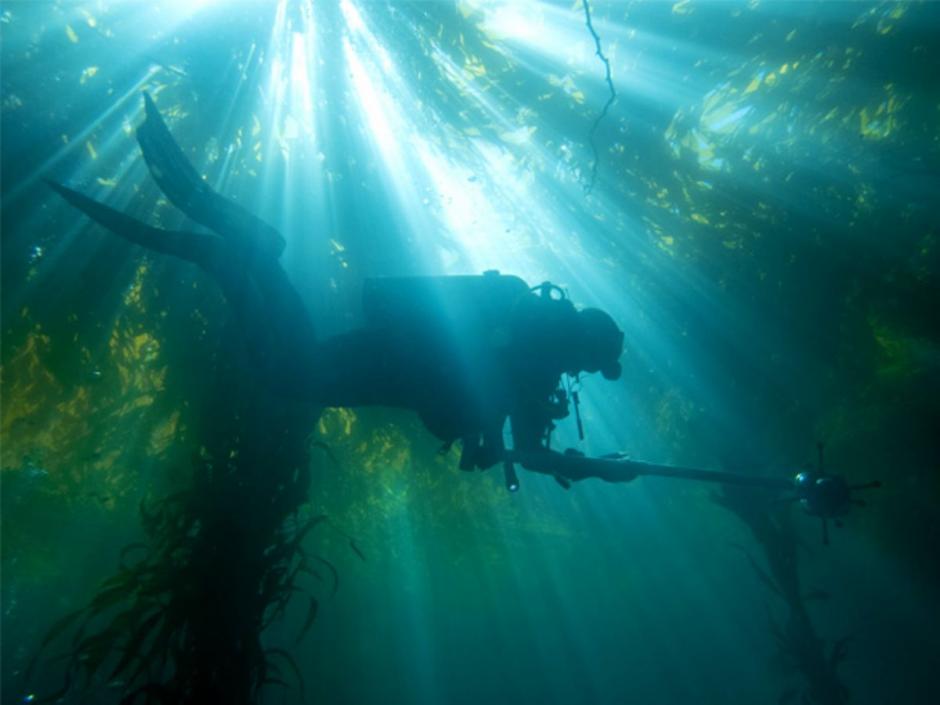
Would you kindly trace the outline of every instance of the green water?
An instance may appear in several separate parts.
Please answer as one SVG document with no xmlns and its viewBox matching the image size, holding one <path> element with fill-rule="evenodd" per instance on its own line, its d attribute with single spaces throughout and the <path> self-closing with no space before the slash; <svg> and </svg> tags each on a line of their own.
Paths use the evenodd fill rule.
<svg viewBox="0 0 940 705">
<path fill-rule="evenodd" d="M 266 447 L 245 408 L 280 408 L 274 426 L 308 438 L 310 481 L 289 498 L 301 516 L 327 515 L 302 544 L 335 567 L 337 578 L 323 565 L 261 637 L 264 647 L 287 649 L 299 666 L 309 703 L 801 703 L 929 703 L 940 695 L 938 463 L 938 165 L 940 5 L 933 3 L 801 2 L 594 2 L 590 7 L 600 57 L 581 3 L 156 1 L 0 2 L 2 109 L 2 700 L 15 703 L 58 690 L 64 663 L 44 658 L 27 681 L 25 671 L 51 623 L 89 602 L 130 543 L 153 540 L 139 510 L 179 491 L 201 499 L 205 513 L 252 533 L 283 470 L 299 456 Z M 238 324 L 213 280 L 188 263 L 146 252 L 109 234 L 63 202 L 41 180 L 50 177 L 158 227 L 192 229 L 149 177 L 133 133 L 144 117 L 141 93 L 148 90 L 189 159 L 213 187 L 274 225 L 288 240 L 281 262 L 323 337 L 359 325 L 362 281 L 373 276 L 468 274 L 493 269 L 563 286 L 577 304 L 608 310 L 627 335 L 621 380 L 583 379 L 583 442 L 568 419 L 552 444 L 598 455 L 618 450 L 648 461 L 785 476 L 815 461 L 815 442 L 825 442 L 827 466 L 852 482 L 883 481 L 822 546 L 819 523 L 793 505 L 759 505 L 782 527 L 769 546 L 705 485 L 648 477 L 623 486 L 588 480 L 566 491 L 550 478 L 522 472 L 520 492 L 507 493 L 500 470 L 460 473 L 457 448 L 445 453 L 412 413 L 383 409 L 331 409 L 308 416 L 259 392 Z M 826 652 L 847 635 L 846 657 L 832 672 L 850 694 L 821 694 L 776 639 L 795 608 L 760 576 L 798 542 L 798 602 Z M 251 557 L 237 553 L 208 567 L 193 605 L 232 604 Z M 260 489 L 227 494 L 225 482 L 193 485 L 202 458 L 228 453 L 256 473 Z M 118 702 L 128 675 L 109 679 L 119 648 L 88 690 L 72 689 L 62 702 Z M 296 702 L 300 688 L 287 669 L 288 688 L 262 688 L 263 702 Z M 299 643 L 309 594 L 318 598 L 317 620 Z M 44 654 L 69 652 L 67 637 Z"/>
</svg>

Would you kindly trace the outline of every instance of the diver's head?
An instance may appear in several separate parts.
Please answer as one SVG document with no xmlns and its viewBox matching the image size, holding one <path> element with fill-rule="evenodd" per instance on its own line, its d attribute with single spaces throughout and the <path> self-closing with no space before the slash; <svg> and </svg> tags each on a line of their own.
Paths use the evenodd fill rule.
<svg viewBox="0 0 940 705">
<path fill-rule="evenodd" d="M 578 352 L 578 369 L 588 372 L 600 371 L 605 378 L 611 380 L 619 379 L 621 372 L 621 366 L 618 360 L 623 350 L 624 334 L 608 314 L 598 309 L 587 308 L 578 312 L 579 329 Z"/>
</svg>

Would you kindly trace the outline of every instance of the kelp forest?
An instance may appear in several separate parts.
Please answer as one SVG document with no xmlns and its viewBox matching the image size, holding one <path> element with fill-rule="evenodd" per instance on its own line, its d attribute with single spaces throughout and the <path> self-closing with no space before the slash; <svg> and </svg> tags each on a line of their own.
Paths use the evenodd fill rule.
<svg viewBox="0 0 940 705">
<path fill-rule="evenodd" d="M 2 468 L 2 699 L 4 703 L 250 705 L 265 703 L 759 703 L 830 705 L 934 702 L 940 695 L 938 401 L 940 397 L 940 222 L 935 205 L 940 181 L 940 4 L 928 2 L 653 2 L 222 0 L 0 2 L 2 194 L 0 461 Z M 469 437 L 442 440 L 432 415 L 375 403 L 331 405 L 290 392 L 313 383 L 285 369 L 288 385 L 274 385 L 256 350 L 280 346 L 245 322 L 246 299 L 202 262 L 119 235 L 81 197 L 162 233 L 211 233 L 183 206 L 140 134 L 145 119 L 164 124 L 198 186 L 282 237 L 285 245 L 270 262 L 323 341 L 369 326 L 363 299 L 371 281 L 397 277 L 517 276 L 548 299 L 606 312 L 624 334 L 615 374 L 587 366 L 563 379 L 549 435 L 553 459 L 589 468 L 583 475 L 513 464 L 519 442 L 482 472 L 464 457 Z M 441 386 L 430 370 L 409 378 L 406 393 L 431 399 Z M 844 495 L 806 495 L 804 479 L 832 481 Z M 613 477 L 603 472 L 632 463 L 657 470 Z"/>
</svg>

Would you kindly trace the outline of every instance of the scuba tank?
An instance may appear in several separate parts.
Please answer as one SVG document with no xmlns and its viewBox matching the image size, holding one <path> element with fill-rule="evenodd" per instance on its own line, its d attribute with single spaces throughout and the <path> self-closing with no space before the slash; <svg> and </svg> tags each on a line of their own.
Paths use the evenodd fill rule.
<svg viewBox="0 0 940 705">
<path fill-rule="evenodd" d="M 519 277 L 501 274 L 495 270 L 489 270 L 480 275 L 391 277 L 371 278 L 365 281 L 363 292 L 363 311 L 368 325 L 396 328 L 431 325 L 451 324 L 458 330 L 486 330 L 507 325 L 512 308 L 521 297 L 529 294 L 530 287 Z"/>
</svg>

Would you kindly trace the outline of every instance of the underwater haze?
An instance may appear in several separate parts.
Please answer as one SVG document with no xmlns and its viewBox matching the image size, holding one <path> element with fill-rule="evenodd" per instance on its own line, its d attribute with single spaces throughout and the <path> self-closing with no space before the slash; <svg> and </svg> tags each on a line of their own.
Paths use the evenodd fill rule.
<svg viewBox="0 0 940 705">
<path fill-rule="evenodd" d="M 161 703 L 499 704 L 894 705 L 940 702 L 940 216 L 940 2 L 719 2 L 264 0 L 27 0 L 0 2 L 2 109 L 2 702 Z M 881 481 L 825 527 L 787 492 L 665 477 L 573 482 L 518 468 L 518 491 L 508 491 L 503 467 L 461 472 L 461 443 L 443 445 L 430 420 L 400 407 L 310 405 L 268 385 L 252 350 L 265 345 L 239 318 L 237 301 L 201 267 L 118 238 L 54 191 L 47 179 L 163 230 L 204 231 L 180 211 L 142 155 L 145 93 L 205 185 L 277 230 L 286 244 L 278 261 L 322 340 L 367 324 L 362 294 L 372 278 L 504 274 L 557 285 L 577 306 L 606 310 L 624 333 L 621 377 L 580 376 L 577 413 L 557 422 L 551 447 L 769 479 L 825 470 L 854 486 Z M 418 379 L 415 395 L 436 391 Z"/>
</svg>

